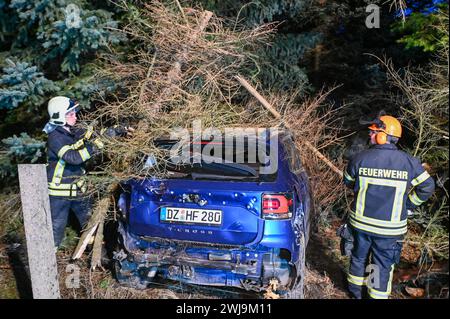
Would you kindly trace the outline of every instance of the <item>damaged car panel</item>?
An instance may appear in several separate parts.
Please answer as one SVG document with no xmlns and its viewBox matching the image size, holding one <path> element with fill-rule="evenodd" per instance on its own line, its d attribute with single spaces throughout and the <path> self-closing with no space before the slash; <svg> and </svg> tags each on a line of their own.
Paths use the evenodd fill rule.
<svg viewBox="0 0 450 319">
<path fill-rule="evenodd" d="M 303 279 L 304 252 L 308 240 L 311 209 L 311 198 L 308 178 L 301 165 L 298 153 L 290 136 L 280 135 L 277 141 L 277 170 L 268 176 L 260 174 L 254 165 L 233 165 L 224 170 L 222 166 L 203 165 L 178 168 L 176 178 L 132 180 L 123 184 L 125 190 L 119 197 L 118 206 L 122 216 L 119 226 L 120 239 L 119 248 L 114 255 L 117 279 L 124 284 L 144 288 L 156 276 L 194 284 L 237 287 L 254 291 L 264 291 L 271 280 L 276 279 L 286 291 L 296 290 Z"/>
</svg>

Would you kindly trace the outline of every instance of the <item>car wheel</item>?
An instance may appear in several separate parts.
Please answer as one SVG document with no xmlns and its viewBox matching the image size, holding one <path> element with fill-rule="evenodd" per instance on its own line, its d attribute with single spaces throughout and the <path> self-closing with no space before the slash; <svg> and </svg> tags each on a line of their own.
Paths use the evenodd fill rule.
<svg viewBox="0 0 450 319">
<path fill-rule="evenodd" d="M 300 239 L 300 246 L 299 259 L 296 265 L 296 279 L 294 284 L 288 292 L 286 297 L 289 299 L 304 299 L 304 284 L 306 272 L 306 256 L 305 237 L 302 232 Z"/>
</svg>

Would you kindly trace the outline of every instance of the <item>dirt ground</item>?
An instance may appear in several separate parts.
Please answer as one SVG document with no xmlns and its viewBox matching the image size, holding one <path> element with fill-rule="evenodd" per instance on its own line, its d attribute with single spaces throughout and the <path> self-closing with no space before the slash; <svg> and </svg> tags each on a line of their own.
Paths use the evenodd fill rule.
<svg viewBox="0 0 450 319">
<path fill-rule="evenodd" d="M 176 282 L 155 282 L 152 287 L 144 290 L 138 290 L 119 286 L 109 270 L 89 271 L 89 257 L 87 253 L 82 259 L 75 262 L 70 261 L 71 251 L 58 251 L 58 269 L 60 276 L 60 285 L 62 298 L 133 299 L 194 299 L 241 298 L 246 299 L 263 298 L 259 295 L 237 289 L 227 289 L 219 287 L 203 287 L 183 284 Z M 340 223 L 336 222 L 312 235 L 307 252 L 307 273 L 305 279 L 306 299 L 349 299 L 346 290 L 346 270 L 348 266 L 348 258 L 340 256 L 339 245 L 339 239 L 334 232 Z M 431 268 L 425 270 L 409 265 L 405 268 L 399 267 L 395 273 L 392 298 L 398 299 L 411 298 L 448 298 L 448 262 L 435 263 Z M 31 287 L 29 283 L 26 256 L 23 244 L 0 245 L 0 298 L 31 298 Z M 80 278 L 79 282 L 72 282 L 73 264 L 79 269 Z M 73 288 L 67 288 L 72 283 Z"/>
</svg>

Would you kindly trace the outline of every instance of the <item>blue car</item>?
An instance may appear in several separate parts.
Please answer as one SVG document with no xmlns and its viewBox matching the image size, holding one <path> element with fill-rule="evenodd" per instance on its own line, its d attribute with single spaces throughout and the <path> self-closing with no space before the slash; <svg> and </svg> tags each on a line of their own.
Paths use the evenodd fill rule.
<svg viewBox="0 0 450 319">
<path fill-rule="evenodd" d="M 213 162 L 204 160 L 194 163 L 171 164 L 167 160 L 163 167 L 168 173 L 167 178 L 132 179 L 123 183 L 117 205 L 121 215 L 118 231 L 119 235 L 118 246 L 114 255 L 115 272 L 117 280 L 122 284 L 136 288 L 144 288 L 157 278 L 174 280 L 197 285 L 238 287 L 248 291 L 263 292 L 276 281 L 276 292 L 288 298 L 302 298 L 305 267 L 305 251 L 308 241 L 313 206 L 308 176 L 302 166 L 298 152 L 290 134 L 284 131 L 261 142 L 261 138 L 246 138 L 242 148 L 219 142 L 212 157 L 223 161 Z M 157 146 L 166 150 L 175 146 L 177 140 L 158 140 Z M 256 142 L 258 152 L 270 160 L 255 160 L 250 148 Z M 211 146 L 211 141 L 191 142 L 191 147 L 199 144 L 202 151 Z M 224 161 L 224 154 L 232 154 L 234 161 Z"/>
</svg>

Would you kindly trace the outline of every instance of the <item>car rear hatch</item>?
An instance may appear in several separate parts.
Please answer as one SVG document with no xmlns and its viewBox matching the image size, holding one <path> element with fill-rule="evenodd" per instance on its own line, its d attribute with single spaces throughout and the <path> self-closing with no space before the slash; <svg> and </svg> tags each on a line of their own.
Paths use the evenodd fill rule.
<svg viewBox="0 0 450 319">
<path fill-rule="evenodd" d="M 223 183 L 208 182 L 204 181 L 195 183 L 195 189 L 192 182 L 172 180 L 162 182 L 167 191 L 162 195 L 152 194 L 148 184 L 157 182 L 145 182 L 133 188 L 129 221 L 132 232 L 139 235 L 154 237 L 231 245 L 242 245 L 251 243 L 259 240 L 258 234 L 262 235 L 263 220 L 261 218 L 261 199 L 264 191 L 261 185 L 241 185 L 244 183 L 230 183 L 229 187 L 224 187 Z M 262 190 L 254 190 L 258 187 Z"/>
<path fill-rule="evenodd" d="M 276 181 L 277 173 L 259 175 L 257 163 L 202 164 L 173 167 L 171 171 L 174 178 L 160 179 L 148 179 L 132 182 L 131 203 L 129 218 L 130 230 L 137 235 L 196 242 L 229 245 L 246 245 L 259 241 L 263 234 L 264 221 L 261 217 L 261 201 L 264 193 L 276 187 Z"/>
</svg>

